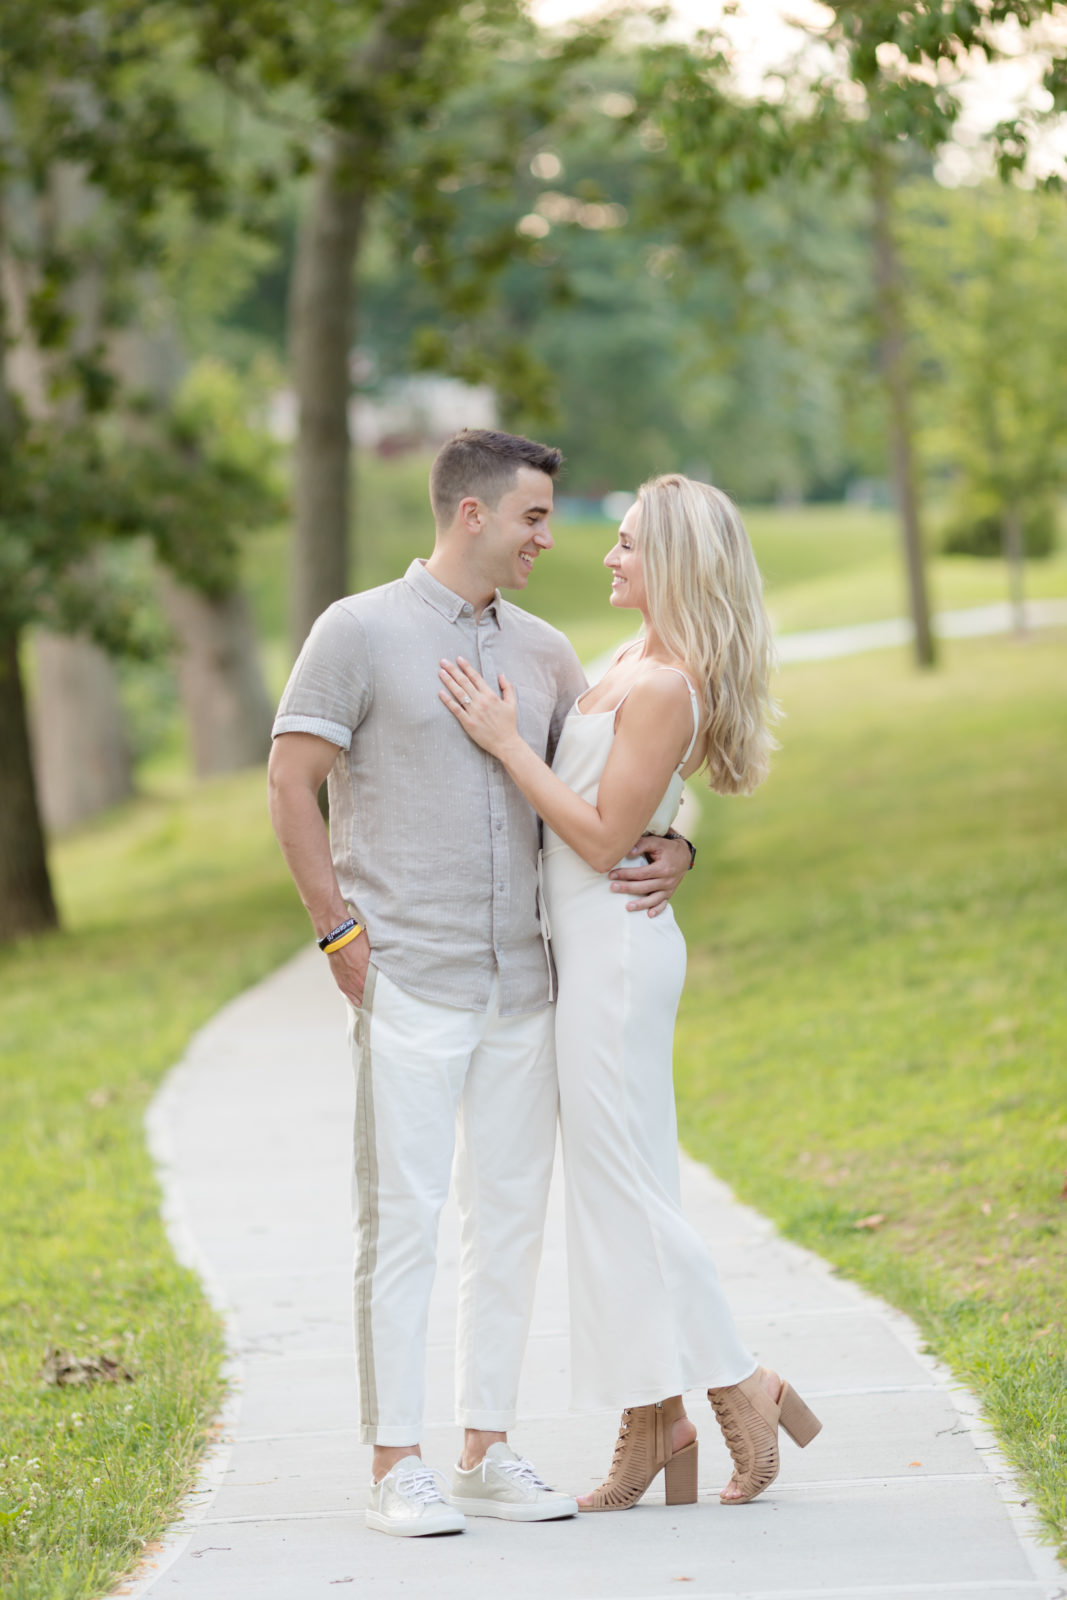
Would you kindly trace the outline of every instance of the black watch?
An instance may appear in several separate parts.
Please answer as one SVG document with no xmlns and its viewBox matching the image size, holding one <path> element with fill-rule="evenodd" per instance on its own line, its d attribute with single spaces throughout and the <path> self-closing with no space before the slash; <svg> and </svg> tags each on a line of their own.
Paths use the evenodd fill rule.
<svg viewBox="0 0 1067 1600">
<path fill-rule="evenodd" d="M 694 844 L 683 835 L 672 828 L 667 831 L 663 837 L 674 840 L 680 840 L 686 844 L 690 852 L 690 864 L 688 870 L 692 870 L 695 864 L 696 854 L 696 848 Z"/>
</svg>

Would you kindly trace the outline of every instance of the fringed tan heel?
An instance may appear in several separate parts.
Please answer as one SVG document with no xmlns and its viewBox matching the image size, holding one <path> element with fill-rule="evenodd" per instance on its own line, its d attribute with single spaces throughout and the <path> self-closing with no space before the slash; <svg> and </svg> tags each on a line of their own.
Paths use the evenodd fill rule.
<svg viewBox="0 0 1067 1600">
<path fill-rule="evenodd" d="M 708 1396 L 734 1463 L 733 1483 L 740 1492 L 735 1496 L 720 1493 L 721 1503 L 730 1505 L 743 1504 L 753 1500 L 773 1483 L 779 1472 L 778 1427 L 782 1427 L 799 1447 L 804 1448 L 819 1432 L 822 1425 L 798 1394 L 784 1380 L 777 1403 L 771 1399 L 762 1382 L 764 1369 L 758 1369 L 753 1375 L 736 1385 L 708 1390 Z"/>
<path fill-rule="evenodd" d="M 691 1504 L 697 1500 L 698 1445 L 696 1440 L 676 1451 L 672 1450 L 671 1436 L 673 1423 L 685 1414 L 681 1396 L 674 1396 L 659 1403 L 624 1409 L 609 1475 L 594 1492 L 589 1503 L 578 1502 L 581 1511 L 608 1511 L 632 1508 L 643 1496 L 659 1472 L 663 1471 L 667 1505 Z"/>
</svg>

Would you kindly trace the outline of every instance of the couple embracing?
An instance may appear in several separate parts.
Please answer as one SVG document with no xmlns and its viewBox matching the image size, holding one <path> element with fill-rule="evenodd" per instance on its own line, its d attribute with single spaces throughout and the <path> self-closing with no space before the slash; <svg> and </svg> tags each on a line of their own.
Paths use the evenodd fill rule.
<svg viewBox="0 0 1067 1600">
<path fill-rule="evenodd" d="M 672 829 L 685 778 L 703 769 L 719 793 L 751 791 L 768 767 L 770 636 L 755 559 L 736 508 L 718 489 L 674 475 L 645 484 L 607 556 L 613 606 L 639 611 L 644 630 L 591 690 L 565 636 L 502 598 L 500 589 L 525 589 L 535 561 L 554 545 L 548 526 L 560 451 L 506 433 L 465 430 L 441 449 L 430 472 L 435 548 L 396 582 L 338 601 L 318 619 L 291 674 L 275 724 L 270 771 L 271 819 L 348 1013 L 355 1072 L 355 1325 L 361 1441 L 374 1446 L 368 1525 L 402 1537 L 462 1530 L 471 1514 L 531 1522 L 632 1507 L 662 1470 L 669 1504 L 697 1499 L 697 1438 L 682 1393 L 705 1387 L 735 1465 L 720 1499 L 734 1505 L 758 1496 L 777 1475 L 779 1425 L 803 1446 L 820 1424 L 779 1374 L 758 1366 L 740 1339 L 709 1251 L 680 1210 L 672 1060 L 673 1028 L 685 972 L 685 944 L 667 902 L 693 861 L 692 847 Z M 552 1488 L 510 1447 L 559 1119 L 564 1153 L 574 1406 L 623 1410 L 618 1441 L 605 1482 L 580 1500 Z M 426 1332 L 439 1215 L 453 1175 L 462 1229 L 455 1388 L 463 1451 L 448 1480 L 420 1459 Z M 316 805 L 322 781 L 329 784 L 329 835 Z"/>
</svg>

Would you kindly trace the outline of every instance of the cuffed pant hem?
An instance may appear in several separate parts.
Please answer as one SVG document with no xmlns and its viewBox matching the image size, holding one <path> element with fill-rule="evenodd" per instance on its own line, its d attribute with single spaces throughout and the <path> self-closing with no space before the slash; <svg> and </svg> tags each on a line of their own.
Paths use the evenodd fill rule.
<svg viewBox="0 0 1067 1600">
<path fill-rule="evenodd" d="M 408 1445 L 415 1445 L 421 1443 L 422 1431 L 421 1422 L 397 1426 L 362 1423 L 359 1430 L 361 1443 L 393 1448 Z"/>
<path fill-rule="evenodd" d="M 473 1411 L 457 1410 L 456 1415 L 457 1424 L 466 1429 L 507 1432 L 514 1428 L 517 1414 L 513 1409 L 506 1411 Z"/>
</svg>

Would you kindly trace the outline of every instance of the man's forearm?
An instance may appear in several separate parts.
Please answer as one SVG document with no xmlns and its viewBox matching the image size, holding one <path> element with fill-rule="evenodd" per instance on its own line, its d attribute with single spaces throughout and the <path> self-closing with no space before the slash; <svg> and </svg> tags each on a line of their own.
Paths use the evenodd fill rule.
<svg viewBox="0 0 1067 1600">
<path fill-rule="evenodd" d="M 271 784 L 269 797 L 270 815 L 281 850 L 316 933 L 320 937 L 337 926 L 347 916 L 347 907 L 338 883 L 331 856 L 328 833 L 314 794 L 303 784 Z"/>
</svg>

